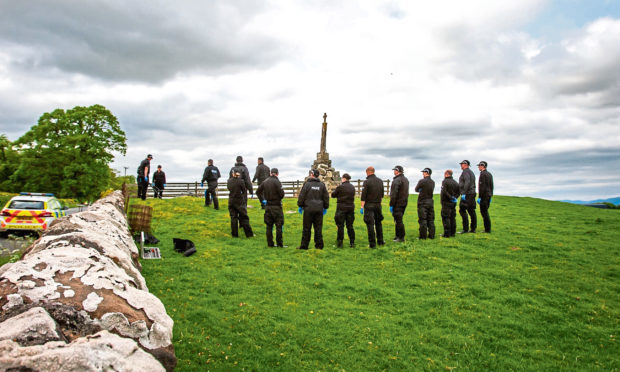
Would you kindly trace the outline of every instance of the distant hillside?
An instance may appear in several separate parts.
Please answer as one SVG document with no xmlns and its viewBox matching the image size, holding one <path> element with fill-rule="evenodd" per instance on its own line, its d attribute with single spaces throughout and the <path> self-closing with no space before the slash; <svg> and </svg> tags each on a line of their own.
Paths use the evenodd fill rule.
<svg viewBox="0 0 620 372">
<path fill-rule="evenodd" d="M 575 204 L 584 204 L 601 203 L 608 202 L 606 203 L 611 203 L 615 205 L 619 205 L 620 203 L 620 197 L 613 197 L 615 198 L 601 199 L 587 201 L 575 200 L 562 200 L 560 201 Z"/>
</svg>

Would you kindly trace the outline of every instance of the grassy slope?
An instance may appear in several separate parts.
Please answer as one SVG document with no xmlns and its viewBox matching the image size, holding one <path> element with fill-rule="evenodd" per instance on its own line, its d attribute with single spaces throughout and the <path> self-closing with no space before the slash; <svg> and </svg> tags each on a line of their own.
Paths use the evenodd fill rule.
<svg viewBox="0 0 620 372">
<path fill-rule="evenodd" d="M 145 275 L 151 291 L 160 297 L 175 322 L 174 337 L 180 370 L 229 370 L 235 367 L 264 370 L 336 370 L 429 369 L 599 369 L 616 370 L 620 367 L 620 349 L 616 340 L 619 330 L 620 212 L 534 199 L 495 196 L 491 210 L 494 221 L 494 234 L 470 234 L 452 239 L 417 241 L 417 221 L 414 196 L 406 213 L 407 244 L 390 243 L 377 250 L 367 249 L 366 230 L 360 215 L 355 220 L 358 248 L 335 249 L 334 204 L 324 221 L 325 250 L 296 251 L 301 231 L 301 218 L 297 213 L 285 214 L 285 242 L 289 249 L 266 248 L 261 212 L 255 199 L 251 201 L 250 218 L 257 238 L 231 238 L 225 200 L 221 211 L 204 208 L 200 199 L 150 200 L 154 208 L 154 234 L 160 239 L 164 260 L 143 262 Z M 188 259 L 172 250 L 172 237 L 194 240 L 199 252 Z M 393 222 L 386 208 L 385 238 L 393 237 Z M 285 211 L 296 211 L 295 200 L 286 200 Z M 438 204 L 436 207 L 438 233 L 442 231 Z"/>
</svg>

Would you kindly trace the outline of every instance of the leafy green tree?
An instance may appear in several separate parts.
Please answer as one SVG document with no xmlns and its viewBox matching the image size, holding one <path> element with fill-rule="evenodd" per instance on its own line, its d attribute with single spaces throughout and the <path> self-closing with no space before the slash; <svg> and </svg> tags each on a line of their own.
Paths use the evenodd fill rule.
<svg viewBox="0 0 620 372">
<path fill-rule="evenodd" d="M 10 179 L 11 176 L 19 166 L 20 158 L 19 153 L 13 149 L 13 145 L 3 133 L 0 137 L 0 190 L 12 192 L 16 192 L 17 191 Z"/>
<path fill-rule="evenodd" d="M 69 110 L 57 109 L 50 113 L 43 114 L 36 125 L 13 144 L 21 148 L 21 160 L 17 169 L 11 177 L 11 181 L 22 186 L 23 190 L 41 192 L 53 192 L 63 197 L 72 197 L 82 200 L 95 200 L 103 190 L 107 189 L 111 179 L 109 164 L 113 159 L 113 152 L 126 153 L 126 135 L 121 129 L 117 119 L 111 112 L 101 105 L 94 105 L 89 107 L 78 106 Z"/>
</svg>

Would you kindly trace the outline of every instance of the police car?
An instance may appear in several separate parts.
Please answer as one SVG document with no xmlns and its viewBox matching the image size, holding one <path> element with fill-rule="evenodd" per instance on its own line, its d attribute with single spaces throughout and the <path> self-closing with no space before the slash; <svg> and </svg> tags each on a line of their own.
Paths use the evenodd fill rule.
<svg viewBox="0 0 620 372">
<path fill-rule="evenodd" d="M 59 200 L 54 197 L 54 194 L 48 193 L 30 193 L 22 192 L 20 195 L 13 197 L 4 207 L 0 213 L 0 232 L 5 233 L 9 231 L 28 231 L 41 232 L 47 229 L 50 223 L 55 219 L 66 215 L 66 207 L 63 207 Z"/>
</svg>

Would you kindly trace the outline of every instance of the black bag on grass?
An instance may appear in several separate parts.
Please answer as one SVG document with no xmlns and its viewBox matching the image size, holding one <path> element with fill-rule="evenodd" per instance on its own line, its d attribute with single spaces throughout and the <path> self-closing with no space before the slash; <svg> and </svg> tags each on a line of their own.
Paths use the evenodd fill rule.
<svg viewBox="0 0 620 372">
<path fill-rule="evenodd" d="M 174 248 L 176 252 L 182 253 L 186 256 L 190 256 L 196 252 L 195 244 L 191 241 L 186 239 L 174 238 L 173 237 Z"/>
</svg>

